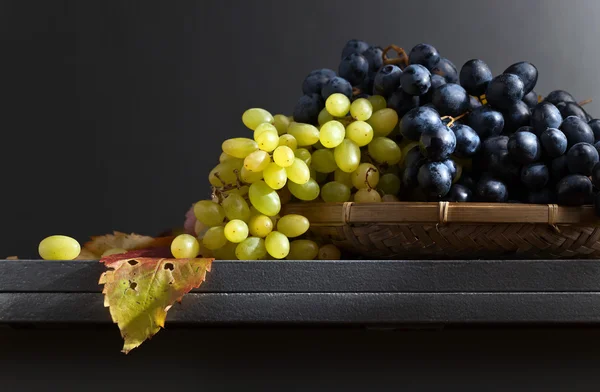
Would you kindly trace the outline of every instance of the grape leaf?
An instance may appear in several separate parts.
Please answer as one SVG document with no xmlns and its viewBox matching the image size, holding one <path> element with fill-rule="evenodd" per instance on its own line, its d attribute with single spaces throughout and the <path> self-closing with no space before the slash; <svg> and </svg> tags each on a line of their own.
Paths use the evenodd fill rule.
<svg viewBox="0 0 600 392">
<path fill-rule="evenodd" d="M 117 323 L 124 341 L 123 352 L 127 353 L 155 335 L 164 326 L 167 313 L 175 301 L 180 302 L 185 294 L 201 285 L 211 267 L 212 259 L 170 259 L 170 249 L 164 248 L 145 249 L 132 251 L 123 254 L 111 255 L 100 260 L 109 268 L 100 278 L 99 283 L 104 285 L 103 292 L 105 296 L 104 306 L 109 308 L 113 322 Z"/>
<path fill-rule="evenodd" d="M 116 231 L 114 233 L 101 236 L 93 236 L 90 241 L 84 244 L 81 254 L 77 259 L 99 259 L 102 254 L 106 251 L 113 248 L 122 248 L 128 250 L 132 250 L 152 248 L 169 246 L 174 237 L 170 236 L 156 238 L 133 233 L 129 234 Z"/>
</svg>

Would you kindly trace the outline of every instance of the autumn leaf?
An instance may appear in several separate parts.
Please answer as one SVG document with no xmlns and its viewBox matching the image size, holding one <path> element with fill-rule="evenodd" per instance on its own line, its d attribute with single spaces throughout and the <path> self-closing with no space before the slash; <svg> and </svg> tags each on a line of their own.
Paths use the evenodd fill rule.
<svg viewBox="0 0 600 392">
<path fill-rule="evenodd" d="M 155 335 L 164 326 L 167 313 L 170 308 L 176 301 L 180 302 L 183 296 L 191 290 L 200 286 L 205 279 L 206 272 L 210 270 L 212 259 L 170 259 L 170 249 L 160 248 L 136 250 L 123 254 L 109 256 L 100 260 L 110 269 L 102 274 L 99 283 L 104 285 L 103 293 L 105 297 L 104 305 L 109 308 L 113 322 L 117 323 L 124 341 L 123 352 L 127 353 Z"/>
<path fill-rule="evenodd" d="M 133 233 L 129 234 L 116 231 L 114 233 L 101 236 L 93 236 L 89 242 L 85 243 L 80 254 L 77 259 L 82 260 L 99 259 L 104 252 L 110 249 L 116 248 L 120 248 L 128 250 L 133 250 L 153 248 L 169 246 L 174 237 L 170 236 L 156 238 Z"/>
</svg>

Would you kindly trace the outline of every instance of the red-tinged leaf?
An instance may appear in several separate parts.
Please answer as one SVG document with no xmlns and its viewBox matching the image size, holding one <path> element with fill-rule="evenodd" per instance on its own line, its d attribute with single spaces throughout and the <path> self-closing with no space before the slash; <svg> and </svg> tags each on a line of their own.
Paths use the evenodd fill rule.
<svg viewBox="0 0 600 392">
<path fill-rule="evenodd" d="M 181 302 L 183 296 L 193 289 L 199 287 L 205 279 L 206 272 L 210 270 L 212 259 L 173 259 L 158 257 L 145 257 L 149 255 L 155 255 L 168 250 L 168 248 L 133 251 L 123 254 L 106 257 L 101 260 L 110 269 L 101 275 L 99 284 L 104 284 L 105 306 L 109 308 L 113 322 L 118 324 L 124 341 L 123 352 L 127 353 L 138 346 L 145 340 L 155 335 L 164 325 L 168 309 L 177 301 Z"/>
<path fill-rule="evenodd" d="M 145 236 L 133 233 L 128 234 L 115 231 L 113 234 L 91 237 L 91 241 L 84 244 L 82 251 L 84 249 L 88 252 L 87 257 L 91 254 L 96 255 L 95 259 L 98 259 L 105 252 L 110 249 L 119 248 L 127 250 L 135 250 L 169 246 L 174 237 L 172 236 L 154 238 L 149 236 Z"/>
</svg>

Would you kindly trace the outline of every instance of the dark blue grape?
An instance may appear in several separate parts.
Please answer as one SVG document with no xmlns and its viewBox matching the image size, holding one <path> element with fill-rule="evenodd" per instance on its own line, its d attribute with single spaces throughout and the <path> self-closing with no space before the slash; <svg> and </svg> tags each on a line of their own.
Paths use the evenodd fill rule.
<svg viewBox="0 0 600 392">
<path fill-rule="evenodd" d="M 456 139 L 456 146 L 454 154 L 458 157 L 462 158 L 466 158 L 474 156 L 479 150 L 481 144 L 481 140 L 479 136 L 470 126 L 462 124 L 457 124 L 452 127 L 452 131 L 455 133 Z"/>
<path fill-rule="evenodd" d="M 476 183 L 471 174 L 464 171 L 463 172 L 460 178 L 457 183 L 469 189 L 469 190 L 473 190 L 475 188 L 476 184 Z"/>
<path fill-rule="evenodd" d="M 587 123 L 587 122 L 578 117 L 574 116 L 570 116 L 565 118 L 559 128 L 565 135 L 568 142 L 567 149 L 569 149 L 574 145 L 578 143 L 584 142 L 585 143 L 594 144 L 594 134 L 591 128 Z"/>
<path fill-rule="evenodd" d="M 465 90 L 460 85 L 452 83 L 448 83 L 441 86 L 435 90 L 432 97 L 432 101 L 440 115 L 444 116 L 448 115 L 449 116 L 456 117 L 464 113 L 468 109 L 469 103 L 469 96 Z"/>
<path fill-rule="evenodd" d="M 566 152 L 567 148 L 567 139 L 563 132 L 555 128 L 549 128 L 540 135 L 540 141 L 547 156 L 551 158 L 555 158 L 561 156 Z"/>
<path fill-rule="evenodd" d="M 556 193 L 552 189 L 548 188 L 544 188 L 539 190 L 534 190 L 527 193 L 527 202 L 531 204 L 550 204 L 556 202 Z"/>
<path fill-rule="evenodd" d="M 405 168 L 413 167 L 418 169 L 426 160 L 421 151 L 419 146 L 415 146 L 408 151 L 407 151 L 406 155 L 403 162 Z"/>
<path fill-rule="evenodd" d="M 383 67 L 383 51 L 381 47 L 371 46 L 361 54 L 367 59 L 369 66 L 369 71 L 373 72 L 377 72 L 381 68 Z"/>
<path fill-rule="evenodd" d="M 293 117 L 295 122 L 311 124 L 316 124 L 320 112 L 324 106 L 324 102 L 321 96 L 317 94 L 309 94 L 301 97 L 297 102 L 293 112 Z"/>
<path fill-rule="evenodd" d="M 438 127 L 425 130 L 421 135 L 420 140 L 420 146 L 422 154 L 431 161 L 442 161 L 446 159 L 454 152 L 456 145 L 456 137 L 453 131 L 445 125 L 441 124 Z"/>
<path fill-rule="evenodd" d="M 497 136 L 501 134 L 504 128 L 505 121 L 503 115 L 499 112 L 492 109 L 486 106 L 483 106 L 472 111 L 468 117 L 468 124 L 479 135 L 481 139 L 486 139 L 490 137 Z"/>
<path fill-rule="evenodd" d="M 586 143 L 577 143 L 568 150 L 567 157 L 567 165 L 571 174 L 579 174 L 587 176 L 591 175 L 593 167 L 599 160 L 599 154 L 593 145 Z"/>
<path fill-rule="evenodd" d="M 589 116 L 585 110 L 575 102 L 562 102 L 556 105 L 559 110 L 563 118 L 566 118 L 570 116 L 575 116 L 581 118 L 583 121 L 588 122 L 588 116 Z"/>
<path fill-rule="evenodd" d="M 424 66 L 430 70 L 439 62 L 440 56 L 437 50 L 432 45 L 426 44 L 419 44 L 414 47 L 410 51 L 408 56 L 410 64 L 419 64 Z"/>
<path fill-rule="evenodd" d="M 322 98 L 325 100 L 331 95 L 335 93 L 340 93 L 348 97 L 349 99 L 352 98 L 352 85 L 346 80 L 340 77 L 333 77 L 322 87 L 321 94 Z"/>
<path fill-rule="evenodd" d="M 600 141 L 600 119 L 592 119 L 592 120 L 588 122 L 588 124 L 590 127 L 594 135 L 594 141 L 596 142 Z"/>
<path fill-rule="evenodd" d="M 512 106 L 506 110 L 503 111 L 504 125 L 504 133 L 512 133 L 524 126 L 530 125 L 531 112 L 529 108 L 526 103 L 522 101 L 518 101 Z"/>
<path fill-rule="evenodd" d="M 508 146 L 509 136 L 497 136 L 484 139 L 482 154 L 489 155 L 495 152 L 504 150 L 506 151 L 508 150 Z"/>
<path fill-rule="evenodd" d="M 517 162 L 524 164 L 532 163 L 540 159 L 542 150 L 541 145 L 537 136 L 530 132 L 517 132 L 510 136 L 507 147 L 510 157 Z"/>
<path fill-rule="evenodd" d="M 508 109 L 523 98 L 524 94 L 524 85 L 522 80 L 517 76 L 513 74 L 502 74 L 493 78 L 489 83 L 486 90 L 486 98 L 489 104 L 494 107 L 500 109 Z"/>
<path fill-rule="evenodd" d="M 493 76 L 491 71 L 487 64 L 481 60 L 477 59 L 473 59 L 466 62 L 461 69 L 459 77 L 461 86 L 470 94 L 478 97 L 485 93 L 488 83 L 492 80 Z"/>
<path fill-rule="evenodd" d="M 416 167 L 406 167 L 402 173 L 401 179 L 403 188 L 408 189 L 414 188 L 418 186 L 418 174 L 420 165 Z"/>
<path fill-rule="evenodd" d="M 346 57 L 341 61 L 339 65 L 338 72 L 339 76 L 345 79 L 349 82 L 354 86 L 360 84 L 364 79 L 367 75 L 369 70 L 369 64 L 367 60 L 363 55 L 356 53 L 352 53 Z"/>
<path fill-rule="evenodd" d="M 567 162 L 567 156 L 566 154 L 556 158 L 552 160 L 550 170 L 551 168 L 551 178 L 556 182 L 557 182 L 564 177 L 569 174 L 569 170 Z"/>
<path fill-rule="evenodd" d="M 521 171 L 521 181 L 528 189 L 533 190 L 538 190 L 544 188 L 547 184 L 550 177 L 550 173 L 548 168 L 545 164 L 541 163 L 533 163 L 523 167 Z"/>
<path fill-rule="evenodd" d="M 435 129 L 441 126 L 442 122 L 438 113 L 436 110 L 428 107 L 421 106 L 421 107 L 414 108 L 408 111 L 402 118 L 399 125 L 400 133 L 406 138 L 411 140 L 418 141 L 424 131 L 431 129 Z"/>
<path fill-rule="evenodd" d="M 401 69 L 397 65 L 388 64 L 381 68 L 376 74 L 374 79 L 373 90 L 374 95 L 380 95 L 386 97 L 390 96 L 400 85 L 400 77 L 402 73 Z"/>
<path fill-rule="evenodd" d="M 371 46 L 367 42 L 360 40 L 354 39 L 350 39 L 345 45 L 342 51 L 341 57 L 342 59 L 353 53 L 361 54 L 367 50 Z"/>
<path fill-rule="evenodd" d="M 400 77 L 400 84 L 403 90 L 408 94 L 416 96 L 424 95 L 428 91 L 431 86 L 431 74 L 424 66 L 417 64 L 413 64 L 404 69 Z"/>
<path fill-rule="evenodd" d="M 470 202 L 472 199 L 472 191 L 467 187 L 463 185 L 457 184 L 453 184 L 445 198 L 447 201 L 454 202 Z"/>
<path fill-rule="evenodd" d="M 458 168 L 457 164 L 454 160 L 450 159 L 446 159 L 441 162 L 444 163 L 449 169 L 451 174 L 451 178 L 454 183 L 455 178 L 458 173 Z"/>
<path fill-rule="evenodd" d="M 513 64 L 504 71 L 505 74 L 513 74 L 519 77 L 522 81 L 524 85 L 524 94 L 527 94 L 532 91 L 536 84 L 538 79 L 538 71 L 536 67 L 532 64 L 528 62 L 524 61 Z"/>
<path fill-rule="evenodd" d="M 528 132 L 535 133 L 533 127 L 529 126 L 523 126 L 519 128 L 518 128 L 516 132 Z"/>
<path fill-rule="evenodd" d="M 557 189 L 558 203 L 563 205 L 576 206 L 584 205 L 589 203 L 593 200 L 592 185 L 591 180 L 584 175 L 572 174 L 561 179 L 557 185 Z"/>
<path fill-rule="evenodd" d="M 518 163 L 512 160 L 507 150 L 500 150 L 492 153 L 487 159 L 487 170 L 495 177 L 502 180 L 507 183 L 513 183 L 518 181 L 520 177 L 521 167 Z"/>
<path fill-rule="evenodd" d="M 451 173 L 449 168 L 444 164 L 440 162 L 429 162 L 420 167 L 417 178 L 419 186 L 424 192 L 427 197 L 436 198 L 444 197 L 450 190 L 452 183 Z"/>
<path fill-rule="evenodd" d="M 413 96 L 406 93 L 401 89 L 403 88 L 399 88 L 388 98 L 387 103 L 388 108 L 394 109 L 397 113 L 399 118 L 401 118 L 410 110 L 414 108 L 419 106 L 420 98 L 417 96 Z"/>
<path fill-rule="evenodd" d="M 442 76 L 438 75 L 431 75 L 431 86 L 426 94 L 421 97 L 420 98 L 422 102 L 426 102 L 430 103 L 432 99 L 433 93 L 436 89 L 443 85 L 447 83 L 445 79 Z"/>
<path fill-rule="evenodd" d="M 599 162 L 595 164 L 592 170 L 591 177 L 592 182 L 593 184 L 596 188 L 600 188 L 600 162 Z"/>
<path fill-rule="evenodd" d="M 535 106 L 535 107 L 532 111 L 531 120 L 531 124 L 533 127 L 536 135 L 540 135 L 548 128 L 559 128 L 563 120 L 563 119 L 558 109 L 552 103 L 548 102 L 541 102 Z"/>
<path fill-rule="evenodd" d="M 439 75 L 445 78 L 448 83 L 457 83 L 459 79 L 458 76 L 458 72 L 455 66 L 451 61 L 446 58 L 441 57 L 435 66 L 431 68 L 431 73 Z"/>
<path fill-rule="evenodd" d="M 501 181 L 492 177 L 486 176 L 482 176 L 476 187 L 476 193 L 477 199 L 483 202 L 506 202 L 508 199 L 508 194 L 506 185 Z"/>
<path fill-rule="evenodd" d="M 468 110 L 471 111 L 472 111 L 483 106 L 483 105 L 481 102 L 477 97 L 473 96 L 469 96 L 469 103 Z"/>
<path fill-rule="evenodd" d="M 573 96 L 569 93 L 565 91 L 561 90 L 554 90 L 548 94 L 544 100 L 545 101 L 550 103 L 554 105 L 556 105 L 562 102 L 576 102 L 576 101 Z"/>
<path fill-rule="evenodd" d="M 302 86 L 302 90 L 304 94 L 321 94 L 321 90 L 324 85 L 332 78 L 336 76 L 335 72 L 330 69 L 323 68 L 311 71 L 306 77 L 303 82 Z"/>
<path fill-rule="evenodd" d="M 522 101 L 526 103 L 530 109 L 533 109 L 538 103 L 538 95 L 535 91 L 531 91 L 523 97 Z"/>
</svg>

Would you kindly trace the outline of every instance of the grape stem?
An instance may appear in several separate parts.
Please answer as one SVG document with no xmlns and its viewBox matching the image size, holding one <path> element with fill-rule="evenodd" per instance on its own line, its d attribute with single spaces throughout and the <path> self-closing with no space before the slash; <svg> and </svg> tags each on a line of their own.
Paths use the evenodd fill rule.
<svg viewBox="0 0 600 392">
<path fill-rule="evenodd" d="M 454 123 L 456 121 L 464 117 L 469 113 L 467 112 L 464 113 L 456 117 L 449 116 L 445 116 L 441 117 L 441 120 L 450 119 L 450 122 L 446 125 L 449 127 L 451 127 Z"/>
<path fill-rule="evenodd" d="M 397 65 L 401 65 L 401 68 L 404 68 L 408 66 L 408 56 L 404 50 L 404 49 L 396 45 L 391 44 L 383 50 L 382 57 L 384 65 L 392 64 Z M 388 58 L 387 53 L 393 50 L 398 56 L 394 58 Z"/>
<path fill-rule="evenodd" d="M 353 87 L 352 90 L 352 95 L 355 96 L 359 95 L 363 92 L 362 91 L 361 89 L 357 87 Z"/>
<path fill-rule="evenodd" d="M 583 106 L 592 102 L 594 100 L 591 98 L 589 99 L 587 99 L 582 101 L 578 103 L 579 106 Z"/>
</svg>

